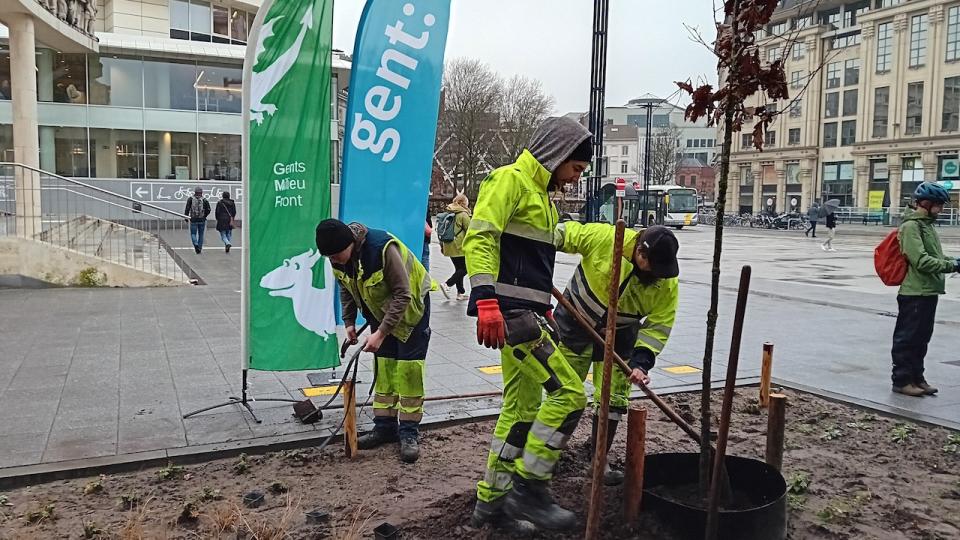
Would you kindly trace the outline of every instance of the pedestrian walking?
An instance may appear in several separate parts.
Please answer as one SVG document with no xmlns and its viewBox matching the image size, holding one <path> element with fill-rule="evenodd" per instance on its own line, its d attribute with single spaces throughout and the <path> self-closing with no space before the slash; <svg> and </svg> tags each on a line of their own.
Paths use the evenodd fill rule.
<svg viewBox="0 0 960 540">
<path fill-rule="evenodd" d="M 835 200 L 830 200 L 825 204 L 820 213 L 825 219 L 825 225 L 828 231 L 827 240 L 821 244 L 821 248 L 825 251 L 834 252 L 837 250 L 833 247 L 833 242 L 836 237 L 836 228 L 837 224 L 836 217 L 836 210 L 840 202 Z"/>
<path fill-rule="evenodd" d="M 216 227 L 224 244 L 226 253 L 229 253 L 232 246 L 232 231 L 235 226 L 236 208 L 235 203 L 230 197 L 229 192 L 225 191 L 222 194 L 221 199 L 217 204 L 215 211 Z"/>
<path fill-rule="evenodd" d="M 190 225 L 190 236 L 196 253 L 200 254 L 202 250 L 207 218 L 211 211 L 209 203 L 203 196 L 203 191 L 201 187 L 197 186 L 194 191 L 194 195 L 187 200 L 184 212 L 186 219 Z"/>
<path fill-rule="evenodd" d="M 899 227 L 898 236 L 901 251 L 907 262 L 907 272 L 897 296 L 899 311 L 893 336 L 892 357 L 892 388 L 893 392 L 915 397 L 936 394 L 938 389 L 930 385 L 924 377 L 924 361 L 933 332 L 939 295 L 945 294 L 945 274 L 960 271 L 960 259 L 945 256 L 934 224 L 940 212 L 949 201 L 948 192 L 937 183 L 924 182 L 914 191 L 914 208 L 907 210 Z"/>
<path fill-rule="evenodd" d="M 501 349 L 503 388 L 502 405 L 488 453 L 486 472 L 477 489 L 477 501 L 472 518 L 474 526 L 490 525 L 513 533 L 530 534 L 533 525 L 539 529 L 569 531 L 576 523 L 576 514 L 556 504 L 548 489 L 555 465 L 579 421 L 586 403 L 582 380 L 560 352 L 546 318 L 550 316 L 556 248 L 552 239 L 560 216 L 548 193 L 578 181 L 592 158 L 592 135 L 584 126 L 568 117 L 546 119 L 514 163 L 498 168 L 483 180 L 464 245 L 471 290 L 467 313 L 477 317 L 477 341 L 489 348 Z"/>
<path fill-rule="evenodd" d="M 809 225 L 805 232 L 805 236 L 811 236 L 812 232 L 812 238 L 816 238 L 816 230 L 819 218 L 820 218 L 820 207 L 819 202 L 814 202 L 808 211 L 807 214 Z"/>
<path fill-rule="evenodd" d="M 678 304 L 679 268 L 677 259 L 678 242 L 672 230 L 662 226 L 653 226 L 639 233 L 627 228 L 624 234 L 623 249 L 619 281 L 620 298 L 616 324 L 615 351 L 628 362 L 632 372 L 629 380 L 618 368 L 612 371 L 610 385 L 611 393 L 606 445 L 609 452 L 620 421 L 628 412 L 631 382 L 649 384 L 649 373 L 666 344 L 673 328 Z M 613 264 L 611 260 L 615 236 L 615 226 L 603 223 L 582 224 L 571 221 L 557 225 L 555 240 L 558 249 L 567 253 L 581 255 L 581 260 L 563 294 L 580 311 L 600 334 L 606 327 L 608 298 Z M 578 324 L 576 317 L 561 305 L 554 314 L 561 338 L 560 351 L 569 361 L 583 381 L 593 365 L 594 407 L 598 408 L 602 383 L 603 348 L 595 345 L 589 332 Z M 604 470 L 604 483 L 609 486 L 622 483 L 624 473 L 611 469 L 609 457 Z M 592 445 L 597 445 L 598 417 L 593 416 Z"/>
<path fill-rule="evenodd" d="M 467 299 L 463 281 L 467 274 L 466 260 L 463 249 L 463 242 L 470 224 L 471 218 L 469 207 L 469 201 L 465 194 L 459 193 L 447 207 L 445 212 L 437 216 L 437 232 L 441 247 L 442 254 L 450 258 L 454 266 L 454 272 L 446 282 L 440 286 L 446 298 L 450 297 L 449 287 L 456 286 L 458 302 Z"/>
<path fill-rule="evenodd" d="M 401 241 L 386 231 L 368 228 L 360 223 L 345 224 L 337 219 L 326 219 L 318 224 L 316 231 L 316 245 L 320 254 L 329 257 L 339 284 L 342 315 L 347 336 L 351 343 L 357 343 L 356 318 L 359 309 L 370 325 L 371 335 L 367 338 L 364 350 L 375 355 L 374 412 L 374 429 L 358 438 L 359 449 L 369 449 L 388 443 L 400 441 L 399 454 L 402 462 L 411 463 L 419 458 L 418 435 L 423 413 L 425 360 L 430 339 L 430 306 L 428 294 L 432 287 L 432 280 L 424 267 Z"/>
</svg>

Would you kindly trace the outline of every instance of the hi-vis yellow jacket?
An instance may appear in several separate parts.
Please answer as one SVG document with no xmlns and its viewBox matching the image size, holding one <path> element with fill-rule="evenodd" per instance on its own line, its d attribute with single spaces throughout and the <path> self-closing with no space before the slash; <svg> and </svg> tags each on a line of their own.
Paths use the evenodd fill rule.
<svg viewBox="0 0 960 540">
<path fill-rule="evenodd" d="M 641 281 L 632 259 L 639 233 L 629 229 L 625 231 L 620 277 L 620 293 L 617 318 L 616 350 L 621 357 L 628 359 L 632 367 L 648 371 L 667 343 L 674 323 L 678 302 L 678 278 L 660 279 L 645 283 Z M 603 223 L 582 224 L 577 222 L 564 222 L 555 228 L 554 243 L 559 251 L 581 255 L 582 259 L 563 294 L 595 325 L 602 336 L 606 326 L 615 226 Z M 561 341 L 575 352 L 582 353 L 592 342 L 590 337 L 561 305 L 554 314 L 561 332 Z M 594 359 L 602 358 L 602 350 L 594 346 Z"/>
</svg>

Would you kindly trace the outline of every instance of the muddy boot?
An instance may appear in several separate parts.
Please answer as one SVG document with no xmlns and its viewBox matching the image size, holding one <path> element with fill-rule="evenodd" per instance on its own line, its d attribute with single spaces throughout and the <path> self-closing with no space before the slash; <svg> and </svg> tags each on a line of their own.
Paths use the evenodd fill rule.
<svg viewBox="0 0 960 540">
<path fill-rule="evenodd" d="M 933 395 L 935 394 L 940 390 L 936 387 L 932 386 L 921 376 L 916 384 L 916 386 L 923 390 L 925 395 Z"/>
<path fill-rule="evenodd" d="M 913 397 L 921 397 L 927 395 L 924 389 L 911 383 L 903 386 L 893 386 L 892 389 L 893 392 Z"/>
<path fill-rule="evenodd" d="M 488 502 L 477 501 L 474 511 L 471 517 L 471 525 L 475 528 L 482 528 L 488 526 L 497 531 L 508 535 L 519 537 L 529 537 L 536 534 L 537 529 L 531 522 L 520 520 L 516 520 L 506 515 L 503 510 L 503 498 L 496 501 L 488 503 Z"/>
<path fill-rule="evenodd" d="M 518 475 L 513 476 L 513 489 L 505 496 L 504 509 L 506 515 L 516 520 L 528 521 L 538 528 L 543 530 L 562 531 L 568 530 L 575 526 L 577 519 L 574 513 L 559 506 L 554 501 L 548 490 L 547 481 L 540 480 L 526 479 Z"/>
<path fill-rule="evenodd" d="M 624 474 L 620 471 L 614 470 L 610 467 L 609 450 L 612 446 L 618 424 L 617 420 L 608 420 L 607 437 L 607 445 L 608 457 L 606 461 L 604 469 L 603 482 L 605 486 L 614 486 L 622 484 L 624 479 Z M 594 454 L 597 434 L 597 425 L 598 419 L 595 415 L 593 419 L 591 443 L 591 461 Z"/>
<path fill-rule="evenodd" d="M 396 432 L 383 429 L 375 429 L 359 437 L 357 441 L 359 449 L 364 450 L 372 449 L 384 444 L 398 442 L 398 436 Z"/>
<path fill-rule="evenodd" d="M 400 439 L 400 460 L 406 463 L 413 463 L 417 461 L 419 457 L 419 450 L 417 436 L 407 436 Z"/>
</svg>

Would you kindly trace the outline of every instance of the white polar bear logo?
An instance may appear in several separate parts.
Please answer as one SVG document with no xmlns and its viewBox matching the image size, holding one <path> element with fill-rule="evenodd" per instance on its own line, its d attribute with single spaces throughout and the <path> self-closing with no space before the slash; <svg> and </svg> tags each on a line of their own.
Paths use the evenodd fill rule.
<svg viewBox="0 0 960 540">
<path fill-rule="evenodd" d="M 260 281 L 260 287 L 270 290 L 269 296 L 291 298 L 295 317 L 302 327 L 324 338 L 335 335 L 336 327 L 334 308 L 335 280 L 329 259 L 323 258 L 325 288 L 319 289 L 313 287 L 313 266 L 323 257 L 312 249 L 304 253 L 283 261 L 283 264 L 267 274 Z"/>
</svg>

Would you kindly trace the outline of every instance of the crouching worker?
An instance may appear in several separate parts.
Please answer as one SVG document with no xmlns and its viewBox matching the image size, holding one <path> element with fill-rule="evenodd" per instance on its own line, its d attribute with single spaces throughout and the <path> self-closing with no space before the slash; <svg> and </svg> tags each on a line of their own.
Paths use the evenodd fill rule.
<svg viewBox="0 0 960 540">
<path fill-rule="evenodd" d="M 363 351 L 375 353 L 376 379 L 374 390 L 374 430 L 360 437 L 357 442 L 360 449 L 368 449 L 400 440 L 400 459 L 410 464 L 419 458 L 418 439 L 419 425 L 423 414 L 425 361 L 431 332 L 429 326 L 430 312 L 429 297 L 432 281 L 423 266 L 404 244 L 388 232 L 368 228 L 359 223 L 346 224 L 334 218 L 321 221 L 316 230 L 316 242 L 319 253 L 330 258 L 340 289 L 342 313 L 348 339 L 353 343 L 357 342 L 356 322 L 358 307 L 370 325 L 371 331 Z"/>
<path fill-rule="evenodd" d="M 619 282 L 620 293 L 616 326 L 615 350 L 631 367 L 632 373 L 629 379 L 615 365 L 612 371 L 609 419 L 606 444 L 608 452 L 614 439 L 618 424 L 627 411 L 632 384 L 649 383 L 648 373 L 666 344 L 674 322 L 678 304 L 678 242 L 672 231 L 662 226 L 653 226 L 640 233 L 630 230 L 625 231 Z M 555 238 L 556 249 L 573 254 L 580 254 L 582 258 L 564 292 L 564 297 L 583 314 L 601 336 L 605 336 L 615 234 L 615 226 L 601 223 L 585 224 L 566 222 L 557 226 Z M 561 305 L 554 314 L 561 338 L 560 351 L 584 381 L 593 363 L 594 405 L 599 406 L 602 382 L 603 348 L 595 344 L 591 336 L 571 313 Z M 604 484 L 609 485 L 621 484 L 624 473 L 610 469 L 609 458 L 604 473 Z M 594 414 L 592 444 L 596 445 L 598 416 Z"/>
<path fill-rule="evenodd" d="M 545 317 L 551 309 L 551 294 L 556 250 L 552 239 L 559 215 L 547 192 L 562 189 L 566 184 L 577 181 L 593 155 L 591 135 L 581 124 L 567 118 L 551 118 L 538 129 L 530 143 L 513 164 L 496 169 L 482 182 L 473 217 L 463 244 L 472 288 L 467 314 L 477 316 L 477 340 L 489 348 L 501 349 L 503 401 L 488 454 L 486 474 L 478 484 L 476 505 L 472 520 L 477 527 L 486 524 L 518 533 L 530 533 L 532 528 L 567 531 L 576 524 L 576 514 L 556 504 L 547 489 L 556 463 L 578 423 L 585 404 L 582 382 L 561 353 L 548 331 Z"/>
</svg>

